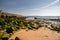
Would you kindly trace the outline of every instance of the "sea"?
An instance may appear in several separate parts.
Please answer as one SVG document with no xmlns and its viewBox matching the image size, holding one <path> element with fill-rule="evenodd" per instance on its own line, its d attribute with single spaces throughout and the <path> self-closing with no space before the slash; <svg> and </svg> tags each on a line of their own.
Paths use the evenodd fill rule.
<svg viewBox="0 0 60 40">
<path fill-rule="evenodd" d="M 34 18 L 41 19 L 60 19 L 60 16 L 27 16 L 27 18 L 25 19 L 30 20 L 34 20 Z"/>
</svg>

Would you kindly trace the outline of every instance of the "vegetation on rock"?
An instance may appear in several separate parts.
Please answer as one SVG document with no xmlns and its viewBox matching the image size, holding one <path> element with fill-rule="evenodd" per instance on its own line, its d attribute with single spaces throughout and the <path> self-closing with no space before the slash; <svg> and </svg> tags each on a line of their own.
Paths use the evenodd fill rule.
<svg viewBox="0 0 60 40">
<path fill-rule="evenodd" d="M 38 29 L 39 27 L 37 23 L 28 21 L 27 19 L 26 21 L 24 17 L 20 17 L 10 16 L 5 15 L 7 16 L 1 15 L 0 16 L 0 39 L 3 40 L 5 39 L 8 40 L 8 37 L 9 39 L 14 32 L 15 31 L 19 30 L 20 29 L 25 29 L 29 30 Z"/>
</svg>

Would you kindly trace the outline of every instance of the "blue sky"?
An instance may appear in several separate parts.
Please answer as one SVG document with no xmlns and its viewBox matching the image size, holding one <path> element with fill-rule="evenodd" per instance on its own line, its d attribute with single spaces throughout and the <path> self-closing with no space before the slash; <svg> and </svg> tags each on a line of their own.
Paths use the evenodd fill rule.
<svg viewBox="0 0 60 40">
<path fill-rule="evenodd" d="M 2 10 L 13 13 L 27 16 L 60 16 L 60 0 L 0 0 L 0 10 Z"/>
</svg>

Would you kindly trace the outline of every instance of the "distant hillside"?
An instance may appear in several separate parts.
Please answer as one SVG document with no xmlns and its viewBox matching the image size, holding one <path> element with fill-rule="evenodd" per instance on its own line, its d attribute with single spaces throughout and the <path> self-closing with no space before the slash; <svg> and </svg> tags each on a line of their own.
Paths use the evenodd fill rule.
<svg viewBox="0 0 60 40">
<path fill-rule="evenodd" d="M 0 11 L 0 17 L 1 15 L 6 16 L 11 16 L 22 17 L 27 17 L 25 16 L 19 15 L 11 13 L 5 12 L 1 10 Z"/>
</svg>

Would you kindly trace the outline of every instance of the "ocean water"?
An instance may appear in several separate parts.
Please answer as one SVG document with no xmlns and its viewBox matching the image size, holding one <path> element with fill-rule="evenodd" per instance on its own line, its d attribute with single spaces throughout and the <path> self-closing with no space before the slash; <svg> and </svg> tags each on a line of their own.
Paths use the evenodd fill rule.
<svg viewBox="0 0 60 40">
<path fill-rule="evenodd" d="M 36 17 L 38 19 L 60 19 L 60 16 L 31 16 L 27 16 L 27 19 L 31 20 L 30 19 L 32 20 Z"/>
<path fill-rule="evenodd" d="M 47 23 L 50 23 L 46 25 L 49 25 L 47 26 L 51 28 L 51 24 L 52 25 L 55 27 L 58 25 L 56 24 L 60 24 L 60 21 L 55 21 L 49 20 L 50 19 L 60 19 L 60 16 L 31 16 L 27 16 L 27 20 L 34 20 L 35 17 L 36 17 L 38 21 L 40 21 L 44 19 L 45 19 L 44 21 Z M 48 19 L 47 21 L 46 19 L 47 19 Z"/>
</svg>

